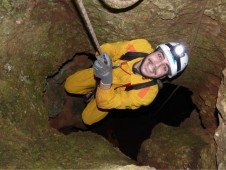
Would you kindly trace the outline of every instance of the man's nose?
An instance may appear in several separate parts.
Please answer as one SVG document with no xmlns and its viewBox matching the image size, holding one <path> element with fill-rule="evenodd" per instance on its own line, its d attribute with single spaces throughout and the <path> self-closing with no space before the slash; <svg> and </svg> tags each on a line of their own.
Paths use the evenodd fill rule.
<svg viewBox="0 0 226 170">
<path fill-rule="evenodd" d="M 156 61 L 154 64 L 157 69 L 162 63 L 161 61 Z"/>
</svg>

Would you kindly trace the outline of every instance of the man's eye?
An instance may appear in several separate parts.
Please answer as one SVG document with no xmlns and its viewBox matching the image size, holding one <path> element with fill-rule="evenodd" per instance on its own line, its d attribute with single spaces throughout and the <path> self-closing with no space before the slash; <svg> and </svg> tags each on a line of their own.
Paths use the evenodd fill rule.
<svg viewBox="0 0 226 170">
<path fill-rule="evenodd" d="M 158 54 L 158 58 L 161 60 L 163 58 L 161 54 Z"/>
</svg>

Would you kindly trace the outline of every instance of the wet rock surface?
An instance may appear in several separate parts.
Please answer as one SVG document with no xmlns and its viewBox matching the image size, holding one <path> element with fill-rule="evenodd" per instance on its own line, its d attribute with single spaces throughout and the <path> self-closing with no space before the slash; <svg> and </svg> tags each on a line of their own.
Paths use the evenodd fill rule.
<svg viewBox="0 0 226 170">
<path fill-rule="evenodd" d="M 83 110 L 84 106 L 77 105 L 77 107 L 73 107 L 73 102 L 76 105 L 77 102 L 83 104 L 82 103 L 82 97 L 77 97 L 67 93 L 64 88 L 64 83 L 67 77 L 76 72 L 77 71 L 88 68 L 93 65 L 92 64 L 92 60 L 88 58 L 90 57 L 88 55 L 82 54 L 84 55 L 79 54 L 75 56 L 74 56 L 72 60 L 70 60 L 64 64 L 56 75 L 51 76 L 47 79 L 47 83 L 45 92 L 44 93 L 45 105 L 46 103 L 49 112 L 48 116 L 53 118 L 55 117 L 62 112 L 63 112 L 65 103 L 66 104 L 68 104 L 68 107 L 66 107 L 70 109 L 65 111 L 68 112 L 80 112 Z M 75 100 L 74 102 L 72 101 Z"/>
<path fill-rule="evenodd" d="M 194 135 L 185 129 L 180 128 L 176 127 L 172 127 L 162 124 L 158 124 L 153 130 L 150 139 L 144 141 L 140 149 L 138 156 L 138 162 L 142 165 L 151 165 L 159 169 L 197 169 L 198 167 L 199 154 L 202 148 L 206 143 L 198 136 Z"/>
<path fill-rule="evenodd" d="M 226 105 L 226 95 L 225 97 L 226 91 L 226 70 L 224 70 L 223 73 L 223 77 L 218 95 L 219 97 L 218 96 L 217 108 L 218 108 L 220 112 L 219 117 L 220 122 L 218 127 L 215 133 L 214 137 L 217 144 L 217 152 L 216 157 L 217 155 L 217 160 L 218 168 L 220 169 L 224 169 L 226 166 L 225 150 L 226 142 Z"/>
<path fill-rule="evenodd" d="M 0 2 L 0 65 L 1 69 L 0 76 L 0 118 L 1 130 L 0 149 L 1 159 L 0 164 L 1 168 L 15 169 L 20 168 L 88 168 L 99 168 L 101 163 L 105 168 L 118 164 L 128 165 L 128 160 L 117 156 L 109 156 L 106 147 L 104 152 L 96 152 L 104 146 L 93 143 L 87 143 L 83 141 L 87 139 L 91 141 L 97 139 L 89 133 L 75 135 L 76 139 L 71 136 L 67 138 L 48 126 L 48 108 L 51 104 L 46 107 L 43 101 L 43 94 L 45 90 L 48 78 L 59 72 L 62 65 L 76 54 L 82 52 L 95 54 L 95 50 L 84 26 L 81 18 L 77 10 L 69 0 L 45 0 L 17 1 L 5 0 Z M 140 4 L 129 9 L 118 10 L 105 8 L 100 1 L 92 0 L 83 1 L 100 43 L 111 42 L 139 38 L 145 38 L 155 45 L 168 41 L 179 41 L 185 43 L 188 47 L 190 58 L 189 66 L 181 76 L 172 83 L 184 86 L 193 91 L 193 100 L 196 106 L 203 125 L 215 138 L 217 146 L 217 162 L 219 168 L 225 169 L 225 115 L 224 111 L 225 91 L 225 81 L 221 82 L 222 72 L 226 65 L 226 39 L 225 35 L 226 29 L 226 5 L 221 0 L 211 1 L 198 1 L 194 0 L 184 1 L 154 1 L 144 0 Z M 62 103 L 56 103 L 52 117 L 59 113 L 62 109 Z M 95 146 L 94 153 L 90 154 L 91 146 Z M 52 100 L 61 96 L 54 93 Z M 218 95 L 221 96 L 216 107 Z M 102 153 L 103 159 L 98 159 Z M 73 147 L 80 148 L 73 151 Z M 60 89 L 56 92 L 62 93 Z M 221 83 L 220 93 L 218 92 Z M 88 146 L 82 145 L 84 142 Z M 62 83 L 63 79 L 58 81 Z"/>
</svg>

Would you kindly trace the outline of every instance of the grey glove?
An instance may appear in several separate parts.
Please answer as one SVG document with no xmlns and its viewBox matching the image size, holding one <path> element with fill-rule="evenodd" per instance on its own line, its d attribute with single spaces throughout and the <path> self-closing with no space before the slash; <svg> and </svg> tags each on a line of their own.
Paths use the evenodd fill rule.
<svg viewBox="0 0 226 170">
<path fill-rule="evenodd" d="M 110 58 L 106 53 L 102 53 L 104 54 L 98 56 L 96 61 L 95 61 L 93 66 L 94 70 L 94 75 L 99 78 L 100 78 L 103 84 L 111 84 L 112 82 L 112 63 Z"/>
</svg>

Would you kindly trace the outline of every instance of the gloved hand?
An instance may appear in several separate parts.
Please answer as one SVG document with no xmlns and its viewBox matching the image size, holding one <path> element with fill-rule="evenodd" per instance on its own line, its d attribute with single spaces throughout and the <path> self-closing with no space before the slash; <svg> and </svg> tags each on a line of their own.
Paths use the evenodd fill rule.
<svg viewBox="0 0 226 170">
<path fill-rule="evenodd" d="M 106 53 L 102 53 L 104 54 L 98 56 L 96 61 L 95 61 L 93 66 L 94 70 L 94 75 L 99 78 L 100 78 L 103 84 L 111 84 L 112 82 L 112 63 L 110 58 Z"/>
</svg>

